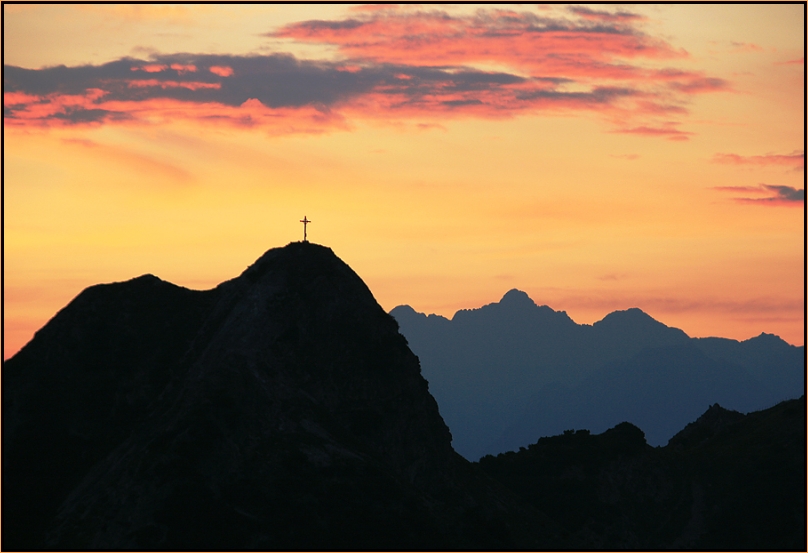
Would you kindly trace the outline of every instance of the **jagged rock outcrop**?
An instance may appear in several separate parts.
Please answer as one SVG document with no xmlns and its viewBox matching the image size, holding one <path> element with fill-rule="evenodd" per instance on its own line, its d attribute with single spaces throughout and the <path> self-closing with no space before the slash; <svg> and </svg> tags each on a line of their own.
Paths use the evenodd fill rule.
<svg viewBox="0 0 808 553">
<path fill-rule="evenodd" d="M 383 311 L 361 279 L 328 248 L 309 243 L 295 243 L 269 251 L 240 276 L 209 291 L 190 291 L 147 275 L 127 282 L 89 287 L 60 312 L 3 369 L 3 549 L 426 549 L 543 547 L 557 543 L 541 516 L 459 457 L 451 448 L 451 436 L 413 356 L 393 319 Z"/>
</svg>

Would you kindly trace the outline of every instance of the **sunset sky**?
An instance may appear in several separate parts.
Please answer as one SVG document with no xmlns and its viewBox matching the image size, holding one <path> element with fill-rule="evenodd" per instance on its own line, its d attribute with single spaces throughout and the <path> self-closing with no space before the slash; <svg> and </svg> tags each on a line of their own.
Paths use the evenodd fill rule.
<svg viewBox="0 0 808 553">
<path fill-rule="evenodd" d="M 147 273 L 189 288 L 206 289 L 234 277 L 268 249 L 302 239 L 302 217 L 310 218 L 309 241 L 329 246 L 362 277 L 385 310 L 407 303 L 418 311 L 445 315 L 499 300 L 512 287 L 582 323 L 593 323 L 614 310 L 636 307 L 690 335 L 746 339 L 767 331 L 797 345 L 804 344 L 804 5 L 423 5 L 369 7 L 338 5 L 110 5 L 4 5 L 4 359 L 15 353 L 62 307 L 90 284 L 125 280 Z"/>
</svg>

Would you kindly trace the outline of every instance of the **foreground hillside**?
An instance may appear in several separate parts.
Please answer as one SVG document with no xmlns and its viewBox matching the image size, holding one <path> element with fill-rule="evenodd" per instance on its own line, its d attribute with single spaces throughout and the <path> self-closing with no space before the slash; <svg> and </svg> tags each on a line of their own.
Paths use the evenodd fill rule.
<svg viewBox="0 0 808 553">
<path fill-rule="evenodd" d="M 675 435 L 665 447 L 655 448 L 648 445 L 641 430 L 626 422 L 595 436 L 584 430 L 570 430 L 559 436 L 543 438 L 521 451 L 482 457 L 478 466 L 555 521 L 566 538 L 588 549 L 802 550 L 806 547 L 806 465 L 805 396 L 799 399 L 783 402 L 769 409 L 744 415 L 713 404 L 700 418 Z"/>
</svg>

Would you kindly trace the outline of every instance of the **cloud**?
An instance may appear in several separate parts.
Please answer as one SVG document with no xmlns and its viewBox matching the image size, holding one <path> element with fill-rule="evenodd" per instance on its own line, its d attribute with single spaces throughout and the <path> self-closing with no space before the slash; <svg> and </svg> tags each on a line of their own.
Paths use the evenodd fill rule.
<svg viewBox="0 0 808 553">
<path fill-rule="evenodd" d="M 528 110 L 616 108 L 621 100 L 638 94 L 630 88 L 596 87 L 587 91 L 564 91 L 565 82 L 551 79 L 533 79 L 502 72 L 489 72 L 459 67 L 444 68 L 382 64 L 358 65 L 345 63 L 301 61 L 289 55 L 248 56 L 196 55 L 159 55 L 149 61 L 126 58 L 98 66 L 58 67 L 35 70 L 5 65 L 4 113 L 8 124 L 80 123 L 147 119 L 151 116 L 206 118 L 218 110 L 220 118 L 243 120 L 234 110 L 250 107 L 253 113 L 262 106 L 269 110 L 313 109 L 325 115 L 339 108 L 358 116 L 375 117 L 433 115 L 438 114 L 501 117 Z"/>
<path fill-rule="evenodd" d="M 673 82 L 669 85 L 674 89 L 691 94 L 700 93 L 720 91 L 724 91 L 728 89 L 728 84 L 725 80 L 717 78 L 707 78 L 691 76 L 685 80 Z"/>
<path fill-rule="evenodd" d="M 743 195 L 732 198 L 735 202 L 739 203 L 772 206 L 803 206 L 805 201 L 805 190 L 783 185 L 772 185 L 762 183 L 756 187 L 750 186 L 735 186 L 713 187 L 714 190 L 725 192 L 730 192 Z"/>
<path fill-rule="evenodd" d="M 729 81 L 700 72 L 667 67 L 653 67 L 656 63 L 688 57 L 686 52 L 644 32 L 640 26 L 647 19 L 633 12 L 596 10 L 579 5 L 565 10 L 574 17 L 556 16 L 500 9 L 481 9 L 472 15 L 453 15 L 439 10 L 390 8 L 355 14 L 343 20 L 312 20 L 292 23 L 265 36 L 333 46 L 346 58 L 364 62 L 439 67 L 457 66 L 474 67 L 502 67 L 504 71 L 536 80 L 541 79 L 555 86 L 521 95 L 522 99 L 545 100 L 543 107 L 569 106 L 573 109 L 591 109 L 598 95 L 607 90 L 631 90 L 631 102 L 622 97 L 619 117 L 615 116 L 617 102 L 610 102 L 603 115 L 612 120 L 642 119 L 645 127 L 660 127 L 649 119 L 655 115 L 687 114 L 685 106 L 694 95 L 731 90 Z M 665 136 L 683 139 L 687 134 L 667 132 Z M 645 136 L 660 136 L 660 133 L 645 133 Z"/>
<path fill-rule="evenodd" d="M 675 128 L 675 123 L 669 123 L 659 127 L 641 126 L 635 127 L 618 129 L 611 132 L 622 134 L 631 134 L 643 136 L 655 136 L 664 138 L 675 141 L 683 141 L 688 140 L 693 133 L 679 130 Z"/>
<path fill-rule="evenodd" d="M 738 52 L 763 52 L 764 48 L 757 44 L 733 41 L 730 43 L 733 48 L 733 51 Z"/>
<path fill-rule="evenodd" d="M 352 10 L 353 17 L 332 21 L 314 20 L 289 24 L 267 36 L 334 45 L 343 58 L 329 61 L 300 59 L 288 54 L 249 55 L 171 54 L 153 52 L 145 59 L 126 57 L 101 65 L 31 69 L 4 65 L 4 116 L 6 125 L 77 125 L 130 124 L 182 118 L 240 126 L 264 126 L 271 132 L 321 132 L 336 128 L 349 129 L 352 118 L 428 118 L 437 124 L 443 119 L 462 117 L 502 118 L 525 113 L 558 112 L 586 113 L 605 120 L 620 132 L 685 141 L 691 133 L 679 130 L 669 118 L 687 115 L 688 100 L 694 95 L 730 89 L 728 82 L 699 72 L 652 66 L 656 62 L 684 57 L 686 53 L 641 31 L 642 16 L 622 11 L 610 12 L 580 7 L 570 8 L 562 18 L 505 10 L 479 10 L 471 16 L 453 16 L 441 11 L 409 7 L 386 6 L 375 10 Z"/>
<path fill-rule="evenodd" d="M 500 61 L 512 66 L 540 68 L 557 54 L 576 55 L 578 62 L 588 63 L 609 61 L 616 56 L 627 58 L 673 59 L 687 55 L 664 42 L 642 33 L 638 28 L 626 23 L 642 19 L 627 12 L 612 13 L 574 7 L 571 12 L 580 18 L 553 17 L 501 9 L 478 10 L 474 15 L 454 16 L 438 10 L 398 11 L 390 10 L 376 11 L 340 21 L 313 20 L 294 23 L 266 35 L 276 38 L 292 38 L 299 41 L 323 43 L 337 46 L 347 57 L 395 63 L 430 65 L 453 65 L 479 61 Z"/>
<path fill-rule="evenodd" d="M 233 68 L 226 66 L 212 66 L 208 68 L 210 72 L 222 77 L 228 77 L 233 75 Z"/>
<path fill-rule="evenodd" d="M 539 16 L 533 13 L 504 10 L 478 10 L 475 15 L 453 16 L 439 10 L 399 11 L 389 9 L 362 14 L 339 21 L 310 20 L 291 24 L 264 36 L 335 46 L 347 58 L 384 63 L 430 66 L 497 64 L 524 76 L 584 83 L 594 86 L 607 86 L 606 81 L 633 82 L 644 85 L 655 85 L 662 90 L 690 95 L 728 89 L 727 81 L 696 72 L 667 67 L 653 68 L 642 62 L 686 58 L 687 53 L 643 32 L 637 24 L 646 19 L 630 12 L 607 12 L 576 6 L 567 10 L 579 18 Z"/>
<path fill-rule="evenodd" d="M 775 194 L 774 197 L 755 200 L 753 201 L 793 202 L 796 203 L 804 203 L 805 199 L 805 190 L 781 185 L 772 185 L 762 184 L 761 186 L 766 190 Z"/>
<path fill-rule="evenodd" d="M 236 107 L 252 97 L 271 107 L 285 107 L 309 105 L 317 102 L 331 104 L 346 96 L 367 91 L 384 79 L 390 71 L 378 70 L 372 75 L 339 71 L 336 64 L 300 61 L 289 55 L 239 56 L 175 54 L 157 56 L 150 62 L 126 58 L 98 66 L 67 67 L 63 66 L 34 70 L 4 65 L 4 92 L 20 92 L 41 97 L 82 94 L 89 90 L 103 91 L 103 98 L 94 98 L 100 101 L 143 101 L 160 98 L 191 102 L 215 102 Z M 158 86 L 163 82 L 209 84 L 217 85 L 206 90 L 201 86 Z M 143 83 L 158 83 L 150 88 Z M 189 66 L 195 67 L 197 71 L 187 71 Z"/>
<path fill-rule="evenodd" d="M 581 6 L 575 6 L 568 8 L 569 11 L 586 19 L 594 20 L 615 22 L 640 21 L 646 19 L 642 15 L 631 12 L 621 11 L 615 12 L 611 12 L 596 10 Z"/>
<path fill-rule="evenodd" d="M 778 185 L 766 185 L 762 185 L 767 189 L 776 192 L 781 199 L 792 201 L 800 201 L 804 202 L 805 198 L 805 191 L 791 187 Z"/>
<path fill-rule="evenodd" d="M 34 70 L 4 65 L 4 115 L 6 124 L 76 124 L 113 121 L 144 121 L 152 119 L 179 118 L 226 121 L 239 125 L 252 125 L 273 122 L 288 127 L 286 119 L 293 114 L 312 123 L 317 111 L 321 130 L 340 117 L 329 117 L 330 107 L 394 80 L 388 68 L 354 73 L 340 70 L 337 64 L 300 61 L 289 55 L 251 56 L 159 55 L 148 61 L 126 58 L 97 66 L 67 67 L 63 66 Z"/>
<path fill-rule="evenodd" d="M 718 153 L 714 155 L 712 161 L 716 163 L 738 165 L 746 165 L 769 166 L 773 165 L 788 166 L 798 170 L 804 170 L 804 151 L 795 150 L 789 154 L 772 154 L 747 156 L 731 153 Z"/>
</svg>

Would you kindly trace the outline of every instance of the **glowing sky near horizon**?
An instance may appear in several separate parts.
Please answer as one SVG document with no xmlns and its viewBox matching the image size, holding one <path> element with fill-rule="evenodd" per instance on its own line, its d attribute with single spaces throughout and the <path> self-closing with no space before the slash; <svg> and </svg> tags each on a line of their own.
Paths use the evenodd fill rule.
<svg viewBox="0 0 808 553">
<path fill-rule="evenodd" d="M 4 5 L 4 359 L 15 353 L 61 308 L 87 286 L 151 273 L 176 284 L 202 290 L 236 276 L 266 250 L 302 238 L 302 216 L 310 218 L 309 240 L 329 246 L 363 278 L 386 311 L 400 304 L 442 315 L 496 301 L 511 287 L 526 291 L 535 302 L 566 311 L 577 323 L 592 323 L 614 310 L 635 307 L 692 335 L 746 339 L 767 331 L 798 345 L 804 344 L 804 5 L 598 5 L 498 6 L 198 5 L 31 5 Z"/>
</svg>

